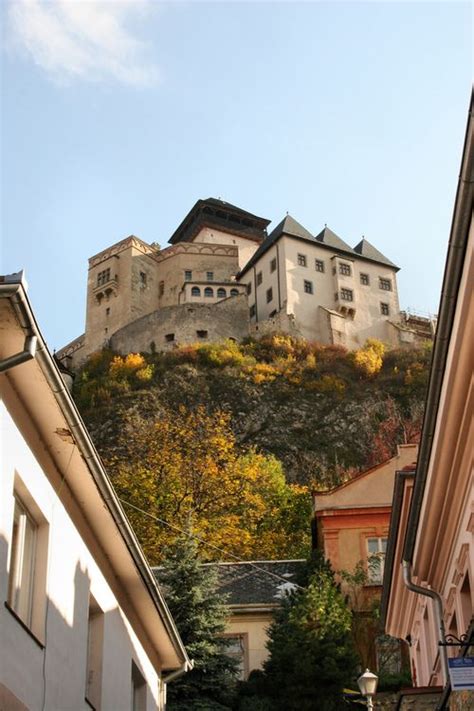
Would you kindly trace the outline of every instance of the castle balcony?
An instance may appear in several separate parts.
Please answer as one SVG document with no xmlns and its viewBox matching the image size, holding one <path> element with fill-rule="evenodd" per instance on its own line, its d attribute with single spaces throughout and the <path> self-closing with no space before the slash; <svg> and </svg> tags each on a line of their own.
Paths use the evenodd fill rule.
<svg viewBox="0 0 474 711">
<path fill-rule="evenodd" d="M 234 281 L 188 281 L 183 284 L 182 301 L 187 303 L 191 302 L 210 303 L 215 303 L 231 297 L 238 296 L 242 294 L 246 294 L 246 285 L 238 283 Z"/>
<path fill-rule="evenodd" d="M 116 296 L 118 291 L 118 278 L 116 274 L 115 277 L 111 278 L 107 281 L 103 283 L 98 284 L 94 287 L 92 291 L 97 302 L 100 303 L 104 299 L 108 300 L 112 295 Z"/>
</svg>

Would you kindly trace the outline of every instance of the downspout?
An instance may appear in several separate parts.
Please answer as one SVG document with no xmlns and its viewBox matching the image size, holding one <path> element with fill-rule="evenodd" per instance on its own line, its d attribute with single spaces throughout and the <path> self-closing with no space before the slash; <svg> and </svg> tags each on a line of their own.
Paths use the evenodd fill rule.
<svg viewBox="0 0 474 711">
<path fill-rule="evenodd" d="M 162 683 L 167 684 L 183 675 L 184 674 L 190 671 L 194 668 L 194 660 L 186 660 L 179 668 L 172 672 L 162 678 Z"/>
<path fill-rule="evenodd" d="M 254 295 L 255 311 L 256 323 L 258 323 L 258 314 L 257 293 L 256 272 L 255 266 L 253 267 L 254 283 Z"/>
<path fill-rule="evenodd" d="M 24 349 L 23 351 L 6 358 L 0 362 L 0 372 L 4 372 L 16 366 L 34 358 L 36 353 L 37 337 L 33 335 L 25 337 Z"/>
<path fill-rule="evenodd" d="M 421 595 L 431 598 L 434 602 L 434 607 L 441 643 L 446 643 L 446 638 L 443 614 L 443 604 L 442 599 L 439 593 L 428 588 L 420 586 L 414 583 L 412 579 L 412 572 L 411 563 L 404 559 L 402 563 L 403 575 L 403 581 L 408 590 Z M 442 644 L 440 647 L 440 655 L 445 675 L 445 681 L 449 683 L 449 673 L 447 652 L 447 648 Z"/>
</svg>

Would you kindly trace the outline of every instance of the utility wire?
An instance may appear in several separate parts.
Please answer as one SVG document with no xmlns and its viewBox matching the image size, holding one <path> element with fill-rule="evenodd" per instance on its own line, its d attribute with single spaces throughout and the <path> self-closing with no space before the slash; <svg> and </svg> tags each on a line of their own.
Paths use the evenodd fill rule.
<svg viewBox="0 0 474 711">
<path fill-rule="evenodd" d="M 169 528 L 197 541 L 203 545 L 213 549 L 221 553 L 224 557 L 231 558 L 240 563 L 244 563 L 257 571 L 280 581 L 287 583 L 290 581 L 283 576 L 260 567 L 251 561 L 246 561 L 231 553 L 213 544 L 206 541 L 200 536 L 196 534 L 190 533 L 181 528 L 170 523 L 154 515 L 119 497 L 119 501 L 123 504 L 132 508 L 138 512 L 160 523 Z M 303 589 L 303 587 L 293 582 L 290 584 L 299 589 Z"/>
</svg>

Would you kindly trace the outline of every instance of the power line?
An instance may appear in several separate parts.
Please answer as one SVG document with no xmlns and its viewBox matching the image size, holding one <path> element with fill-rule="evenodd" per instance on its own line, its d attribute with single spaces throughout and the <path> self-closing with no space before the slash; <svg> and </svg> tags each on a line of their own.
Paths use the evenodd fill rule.
<svg viewBox="0 0 474 711">
<path fill-rule="evenodd" d="M 132 508 L 138 512 L 166 526 L 171 529 L 197 541 L 203 545 L 213 549 L 221 553 L 224 557 L 231 558 L 240 563 L 244 563 L 259 572 L 272 577 L 282 582 L 289 583 L 288 579 L 283 576 L 264 569 L 250 561 L 246 561 L 231 553 L 213 544 L 206 541 L 200 536 L 196 534 L 190 533 L 181 528 L 170 523 L 152 514 L 121 498 L 118 500 L 123 504 Z M 302 586 L 295 583 L 291 583 L 295 588 L 302 589 Z"/>
</svg>

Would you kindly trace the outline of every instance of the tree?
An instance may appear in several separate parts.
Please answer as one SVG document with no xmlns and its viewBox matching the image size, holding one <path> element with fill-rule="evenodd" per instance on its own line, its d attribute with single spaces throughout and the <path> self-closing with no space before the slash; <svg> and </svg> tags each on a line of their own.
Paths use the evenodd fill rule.
<svg viewBox="0 0 474 711">
<path fill-rule="evenodd" d="M 239 450 L 230 426 L 229 415 L 219 410 L 210 414 L 201 406 L 189 411 L 181 405 L 175 413 L 163 412 L 159 420 L 149 423 L 142 419 L 130 420 L 125 437 L 126 455 L 122 452 L 106 460 L 115 487 L 120 497 L 137 508 L 182 530 L 191 515 L 195 531 L 204 541 L 243 558 L 296 557 L 302 554 L 309 545 L 310 498 L 306 487 L 286 483 L 281 465 L 273 456 L 261 454 L 252 449 L 245 451 Z M 163 548 L 176 538 L 176 530 L 156 522 L 134 508 L 127 508 L 130 520 L 151 563 L 156 565 L 161 560 Z M 207 560 L 215 558 L 215 551 L 209 547 L 205 554 Z"/>
<path fill-rule="evenodd" d="M 259 694 L 264 694 L 268 707 L 277 711 L 334 711 L 348 707 L 343 700 L 343 687 L 353 680 L 356 661 L 351 639 L 351 613 L 334 579 L 334 575 L 328 564 L 318 556 L 313 564 L 307 586 L 293 592 L 284 598 L 269 629 L 269 640 L 267 644 L 270 656 L 264 666 L 264 674 L 258 681 Z M 251 708 L 244 691 L 243 708 Z"/>
<path fill-rule="evenodd" d="M 227 614 L 224 597 L 216 592 L 217 573 L 214 567 L 202 565 L 199 555 L 197 542 L 189 535 L 183 535 L 177 539 L 173 547 L 169 549 L 158 577 L 164 588 L 166 600 L 190 658 L 194 660 L 194 669 L 170 683 L 167 693 L 168 702 L 167 707 L 171 711 L 223 711 L 228 708 L 235 685 L 235 662 L 226 653 L 226 640 L 219 636 L 224 632 Z"/>
</svg>

